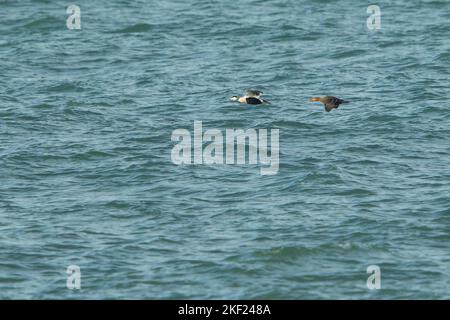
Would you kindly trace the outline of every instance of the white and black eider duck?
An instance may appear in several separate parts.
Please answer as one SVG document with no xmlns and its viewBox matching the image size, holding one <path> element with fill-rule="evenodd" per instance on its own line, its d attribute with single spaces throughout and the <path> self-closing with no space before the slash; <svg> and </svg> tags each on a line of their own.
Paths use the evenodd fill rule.
<svg viewBox="0 0 450 320">
<path fill-rule="evenodd" d="M 238 102 L 252 105 L 269 104 L 271 103 L 266 100 L 261 98 L 261 96 L 263 92 L 256 90 L 246 90 L 245 95 L 241 97 L 237 96 L 233 96 L 229 99 L 232 101 L 238 101 Z"/>
</svg>

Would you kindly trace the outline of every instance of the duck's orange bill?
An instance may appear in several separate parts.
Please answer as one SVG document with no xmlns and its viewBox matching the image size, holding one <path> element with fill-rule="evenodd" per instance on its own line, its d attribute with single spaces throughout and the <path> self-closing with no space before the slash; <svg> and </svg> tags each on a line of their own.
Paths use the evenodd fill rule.
<svg viewBox="0 0 450 320">
<path fill-rule="evenodd" d="M 314 98 L 310 98 L 310 101 L 320 101 L 320 98 L 316 97 L 312 97 Z"/>
</svg>

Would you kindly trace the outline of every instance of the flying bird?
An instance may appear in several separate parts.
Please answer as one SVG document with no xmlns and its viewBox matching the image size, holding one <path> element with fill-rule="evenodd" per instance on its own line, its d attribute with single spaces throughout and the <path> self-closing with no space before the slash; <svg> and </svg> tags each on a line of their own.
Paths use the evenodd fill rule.
<svg viewBox="0 0 450 320">
<path fill-rule="evenodd" d="M 261 98 L 261 96 L 263 92 L 256 90 L 246 90 L 245 95 L 241 97 L 237 96 L 233 96 L 229 99 L 232 101 L 238 101 L 238 102 L 252 105 L 269 104 L 271 103 L 266 100 Z"/>
<path fill-rule="evenodd" d="M 310 101 L 314 101 L 321 102 L 323 105 L 324 103 L 325 109 L 328 113 L 329 112 L 333 109 L 337 109 L 338 108 L 340 104 L 347 103 L 349 102 L 335 97 L 333 96 L 323 96 L 321 97 L 316 97 L 310 98 Z"/>
</svg>

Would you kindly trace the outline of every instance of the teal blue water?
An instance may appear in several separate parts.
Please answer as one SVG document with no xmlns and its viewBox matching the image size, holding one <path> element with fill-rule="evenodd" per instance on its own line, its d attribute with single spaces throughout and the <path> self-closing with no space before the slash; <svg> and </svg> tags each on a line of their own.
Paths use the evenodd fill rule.
<svg viewBox="0 0 450 320">
<path fill-rule="evenodd" d="M 157 1 L 130 0 L 74 1 L 81 9 L 81 30 L 67 30 L 67 1 L 0 1 L 0 298 L 7 299 L 361 299 L 450 299 L 450 92 L 450 1 L 380 0 L 381 30 L 369 31 L 366 24 L 370 2 L 321 0 Z M 181 128 L 193 131 L 193 121 L 203 121 L 203 128 L 280 129 L 280 167 L 277 175 L 261 176 L 258 165 L 176 165 L 171 161 L 172 131 Z M 271 106 L 244 106 L 228 100 L 248 88 L 261 89 Z M 308 98 L 331 94 L 352 102 L 328 113 Z M 381 268 L 381 290 L 368 290 L 366 268 L 372 264 Z M 81 267 L 81 290 L 66 289 L 68 265 Z"/>
</svg>

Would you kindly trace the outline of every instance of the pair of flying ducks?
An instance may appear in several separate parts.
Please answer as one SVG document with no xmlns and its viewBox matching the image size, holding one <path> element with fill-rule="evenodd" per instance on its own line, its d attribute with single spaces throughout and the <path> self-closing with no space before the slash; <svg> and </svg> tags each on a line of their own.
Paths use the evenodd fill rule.
<svg viewBox="0 0 450 320">
<path fill-rule="evenodd" d="M 229 99 L 232 101 L 238 101 L 238 102 L 252 105 L 269 104 L 271 103 L 266 100 L 261 98 L 262 92 L 257 90 L 247 90 L 244 96 L 241 97 L 237 96 L 233 96 Z M 349 102 L 332 96 L 323 96 L 321 97 L 314 97 L 309 100 L 314 102 L 315 101 L 320 102 L 325 105 L 325 109 L 328 113 L 333 109 L 337 109 L 341 104 Z"/>
</svg>

